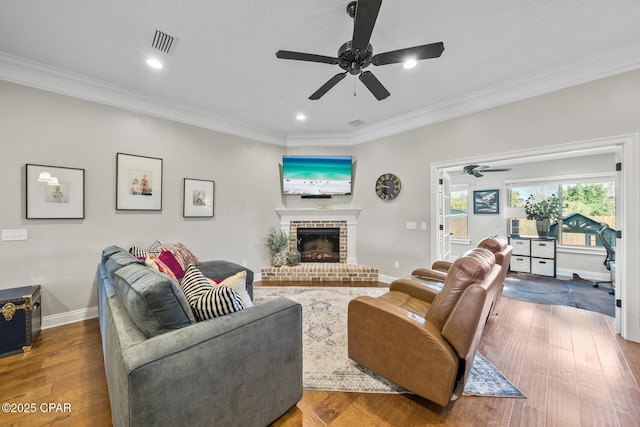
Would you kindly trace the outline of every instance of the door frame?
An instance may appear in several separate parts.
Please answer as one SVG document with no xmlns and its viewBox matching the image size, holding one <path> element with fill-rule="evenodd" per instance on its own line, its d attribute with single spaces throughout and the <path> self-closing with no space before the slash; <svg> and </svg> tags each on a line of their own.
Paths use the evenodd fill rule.
<svg viewBox="0 0 640 427">
<path fill-rule="evenodd" d="M 622 238 L 617 239 L 616 254 L 616 300 L 621 300 L 623 306 L 616 310 L 616 325 L 623 338 L 640 343 L 640 286 L 634 278 L 640 277 L 640 263 L 632 261 L 640 258 L 640 223 L 637 219 L 640 211 L 640 199 L 637 192 L 640 185 L 640 134 L 634 133 L 617 136 L 545 146 L 510 152 L 506 152 L 471 158 L 458 159 L 442 162 L 435 162 L 430 164 L 430 175 L 431 179 L 430 194 L 431 230 L 430 234 L 431 256 L 433 263 L 438 253 L 438 224 L 440 220 L 438 216 L 438 181 L 440 170 L 467 164 L 494 162 L 547 156 L 549 158 L 565 156 L 585 150 L 612 147 L 616 147 L 616 159 L 619 155 L 623 160 L 622 170 L 618 174 L 618 181 L 616 186 L 620 188 L 620 196 L 616 206 L 619 228 L 622 232 Z"/>
</svg>

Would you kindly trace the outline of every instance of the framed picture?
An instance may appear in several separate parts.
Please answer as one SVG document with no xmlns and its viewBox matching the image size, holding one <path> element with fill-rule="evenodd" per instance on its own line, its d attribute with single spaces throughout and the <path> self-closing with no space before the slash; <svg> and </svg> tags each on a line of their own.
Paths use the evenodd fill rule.
<svg viewBox="0 0 640 427">
<path fill-rule="evenodd" d="M 474 214 L 499 214 L 499 190 L 482 190 L 480 191 L 474 191 L 473 194 L 474 210 Z"/>
<path fill-rule="evenodd" d="M 162 174 L 163 163 L 162 159 L 121 153 L 117 153 L 116 166 L 116 210 L 152 210 L 157 211 L 162 210 Z"/>
<path fill-rule="evenodd" d="M 184 189 L 183 212 L 183 217 L 214 217 L 214 193 L 215 183 L 214 181 L 194 179 L 184 178 Z"/>
<path fill-rule="evenodd" d="M 26 219 L 84 219 L 85 197 L 84 181 L 85 173 L 84 169 L 31 164 L 26 164 Z"/>
</svg>

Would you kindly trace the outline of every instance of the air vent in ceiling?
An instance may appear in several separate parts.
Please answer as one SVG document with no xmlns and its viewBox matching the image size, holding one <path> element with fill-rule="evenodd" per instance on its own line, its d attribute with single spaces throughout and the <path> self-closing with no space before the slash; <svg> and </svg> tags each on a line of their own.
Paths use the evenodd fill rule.
<svg viewBox="0 0 640 427">
<path fill-rule="evenodd" d="M 173 37 L 161 31 L 156 30 L 154 36 L 153 35 L 152 47 L 166 54 L 170 55 L 172 52 L 176 42 L 176 38 Z"/>
<path fill-rule="evenodd" d="M 348 123 L 352 126 L 355 127 L 357 127 L 365 124 L 367 123 L 359 119 L 358 119 Z"/>
</svg>

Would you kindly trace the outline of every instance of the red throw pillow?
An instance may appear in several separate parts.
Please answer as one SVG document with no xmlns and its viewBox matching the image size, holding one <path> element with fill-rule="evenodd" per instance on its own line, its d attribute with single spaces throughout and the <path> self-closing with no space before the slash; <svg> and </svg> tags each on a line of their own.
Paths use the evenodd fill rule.
<svg viewBox="0 0 640 427">
<path fill-rule="evenodd" d="M 158 257 L 169 269 L 173 272 L 177 279 L 184 278 L 185 272 L 180 264 L 176 259 L 174 255 L 169 251 L 162 251 Z"/>
</svg>

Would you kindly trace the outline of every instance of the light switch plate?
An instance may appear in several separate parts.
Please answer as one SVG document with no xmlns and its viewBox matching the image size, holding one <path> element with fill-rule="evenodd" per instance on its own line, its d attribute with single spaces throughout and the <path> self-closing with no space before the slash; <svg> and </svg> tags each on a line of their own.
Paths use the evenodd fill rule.
<svg viewBox="0 0 640 427">
<path fill-rule="evenodd" d="M 406 228 L 412 230 L 418 229 L 417 228 L 417 223 L 415 222 L 407 222 L 406 224 Z"/>
<path fill-rule="evenodd" d="M 20 241 L 27 240 L 28 236 L 27 229 L 2 229 L 2 241 Z"/>
</svg>

